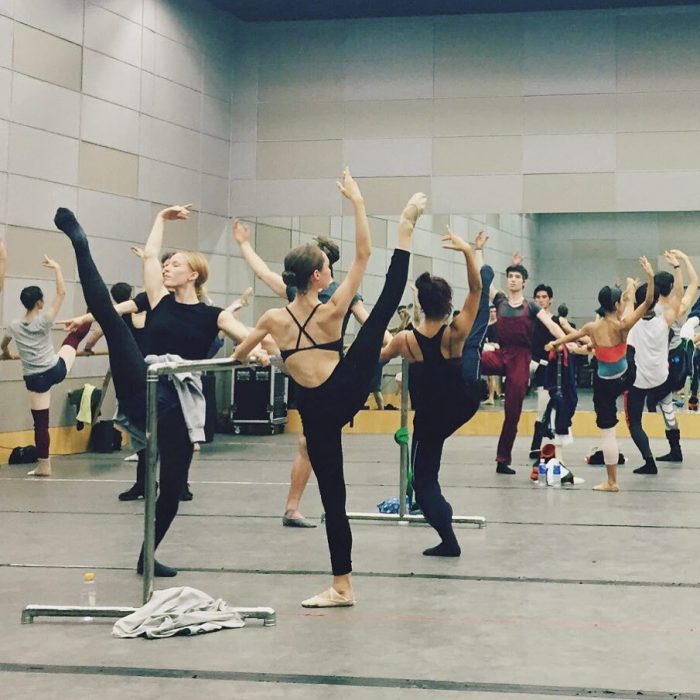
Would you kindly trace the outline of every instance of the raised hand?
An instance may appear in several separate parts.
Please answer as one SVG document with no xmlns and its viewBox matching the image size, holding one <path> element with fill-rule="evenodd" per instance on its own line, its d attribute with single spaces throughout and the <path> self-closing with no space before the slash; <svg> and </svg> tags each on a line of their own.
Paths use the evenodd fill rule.
<svg viewBox="0 0 700 700">
<path fill-rule="evenodd" d="M 59 263 L 49 258 L 48 256 L 44 255 L 44 258 L 41 264 L 43 267 L 55 270 L 60 270 L 60 266 Z"/>
<path fill-rule="evenodd" d="M 70 333 L 76 331 L 82 325 L 85 323 L 84 319 L 81 317 L 77 317 L 70 319 L 58 320 L 57 323 L 64 325 L 64 330 Z"/>
<path fill-rule="evenodd" d="M 360 202 L 364 200 L 358 185 L 351 175 L 349 167 L 346 166 L 343 171 L 342 176 L 342 182 L 337 180 L 336 184 L 342 195 L 353 202 Z"/>
<path fill-rule="evenodd" d="M 666 250 L 663 254 L 666 260 L 671 266 L 675 268 L 679 265 L 678 258 L 673 251 Z"/>
<path fill-rule="evenodd" d="M 166 220 L 186 220 L 189 218 L 193 204 L 190 203 L 185 205 L 175 205 L 162 210 L 159 214 L 160 217 Z"/>
<path fill-rule="evenodd" d="M 512 255 L 511 262 L 512 265 L 522 265 L 523 261 L 523 257 L 519 251 L 515 251 Z"/>
<path fill-rule="evenodd" d="M 465 253 L 471 250 L 471 246 L 458 235 L 453 232 L 448 225 L 446 226 L 447 234 L 441 238 L 443 242 L 442 248 L 447 249 L 465 252 Z"/>
<path fill-rule="evenodd" d="M 234 240 L 239 246 L 244 244 L 250 242 L 250 230 L 248 226 L 244 224 L 238 219 L 234 219 L 232 226 L 232 235 Z"/>
<path fill-rule="evenodd" d="M 474 249 L 478 251 L 483 249 L 487 242 L 490 237 L 482 230 L 476 234 L 474 245 Z"/>
<path fill-rule="evenodd" d="M 641 256 L 639 260 L 641 266 L 644 271 L 648 276 L 653 277 L 654 274 L 653 269 L 647 258 L 645 256 Z"/>
<path fill-rule="evenodd" d="M 679 260 L 686 261 L 688 260 L 688 256 L 682 251 L 677 249 L 671 249 L 673 250 L 669 251 L 671 255 L 672 255 Z"/>
</svg>

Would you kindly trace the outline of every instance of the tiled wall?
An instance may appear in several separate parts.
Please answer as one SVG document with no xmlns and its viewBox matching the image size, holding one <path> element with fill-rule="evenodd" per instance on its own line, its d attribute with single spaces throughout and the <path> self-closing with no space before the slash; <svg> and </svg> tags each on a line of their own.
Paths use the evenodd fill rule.
<svg viewBox="0 0 700 700">
<path fill-rule="evenodd" d="M 496 284 L 504 288 L 504 270 L 511 260 L 512 252 L 519 251 L 523 256 L 533 282 L 537 278 L 536 241 L 536 217 L 514 214 L 474 214 L 469 216 L 461 215 L 425 215 L 419 221 L 413 234 L 412 255 L 409 279 L 413 279 L 425 271 L 448 280 L 453 286 L 455 306 L 461 305 L 467 293 L 466 267 L 462 256 L 452 251 L 443 249 L 441 238 L 447 224 L 466 240 L 473 241 L 477 231 L 484 230 L 489 236 L 484 260 L 496 270 Z M 254 234 L 256 250 L 275 271 L 281 272 L 284 256 L 290 247 L 308 242 L 316 235 L 329 235 L 341 244 L 341 257 L 334 270 L 336 279 L 341 279 L 352 261 L 354 253 L 355 221 L 353 216 L 303 216 L 299 217 L 263 217 L 248 221 Z M 397 238 L 398 217 L 369 216 L 373 250 L 360 290 L 367 308 L 371 309 L 382 288 L 391 254 Z M 269 308 L 283 305 L 283 301 L 258 280 L 254 280 L 255 295 L 252 306 L 252 317 L 256 318 Z M 412 295 L 407 290 L 402 303 L 411 303 Z M 355 326 L 351 324 L 349 330 L 350 337 Z"/>
<path fill-rule="evenodd" d="M 51 222 L 58 204 L 74 208 L 92 239 L 92 251 L 107 283 L 125 280 L 136 285 L 141 281 L 140 263 L 129 251 L 129 244 L 144 244 L 155 212 L 167 203 L 193 201 L 196 211 L 188 223 L 168 225 L 165 247 L 199 248 L 209 255 L 212 270 L 209 294 L 219 304 L 241 291 L 249 280 L 228 257 L 231 252 L 228 227 L 232 76 L 230 67 L 237 23 L 231 16 L 197 0 L 0 0 L 0 237 L 5 236 L 9 253 L 7 281 L 0 311 L 1 327 L 22 313 L 18 298 L 21 287 L 38 282 L 49 298 L 53 289 L 52 276 L 39 265 L 44 252 L 62 263 L 69 291 L 60 316 L 65 317 L 85 310 L 70 246 Z M 0 363 L 0 432 L 30 427 L 28 404 L 17 361 Z M 106 358 L 79 358 L 70 379 L 55 389 L 51 425 L 65 424 L 73 416 L 65 410 L 65 392 L 86 381 L 99 384 L 106 367 Z M 63 335 L 57 328 L 54 339 L 57 345 Z"/>
<path fill-rule="evenodd" d="M 368 210 L 378 214 L 395 214 L 408 192 L 419 188 L 429 193 L 433 213 L 508 212 L 570 212 L 690 210 L 700 206 L 700 7 L 680 7 L 601 11 L 377 19 L 339 22 L 276 23 L 253 27 L 237 58 L 237 87 L 244 99 L 235 107 L 234 137 L 240 160 L 232 162 L 234 201 L 241 213 L 253 215 L 338 215 L 341 206 L 331 184 L 342 163 L 349 163 L 366 184 Z"/>
<path fill-rule="evenodd" d="M 563 214 L 541 215 L 537 217 L 536 256 L 539 276 L 554 288 L 555 304 L 566 302 L 577 325 L 593 319 L 599 290 L 603 285 L 624 284 L 626 277 L 645 278 L 639 264 L 639 256 L 646 255 L 656 270 L 671 270 L 663 257 L 663 250 L 677 248 L 683 250 L 690 258 L 697 271 L 700 272 L 700 212 L 661 212 L 655 213 L 579 214 Z"/>
<path fill-rule="evenodd" d="M 196 208 L 190 223 L 169 225 L 166 246 L 199 248 L 208 254 L 212 269 L 209 291 L 215 302 L 224 303 L 253 282 L 229 237 L 229 215 L 256 219 L 256 245 L 277 270 L 286 248 L 304 237 L 326 232 L 344 241 L 340 272 L 351 254 L 353 223 L 334 183 L 344 163 L 350 164 L 361 184 L 372 219 L 376 250 L 362 290 L 370 307 L 379 291 L 400 210 L 410 193 L 421 189 L 430 195 L 429 210 L 416 235 L 414 273 L 426 268 L 448 277 L 459 295 L 464 291 L 462 266 L 439 248 L 439 234 L 448 218 L 457 230 L 471 235 L 484 224 L 492 234 L 487 260 L 502 271 L 514 247 L 523 249 L 533 285 L 550 269 L 558 291 L 582 316 L 588 307 L 590 276 L 577 260 L 619 274 L 613 251 L 625 261 L 633 225 L 601 247 L 577 231 L 584 219 L 561 218 L 574 238 L 566 244 L 572 275 L 550 257 L 561 239 L 550 217 L 543 239 L 536 238 L 538 218 L 520 213 L 671 211 L 700 210 L 700 8 L 692 7 L 635 10 L 243 25 L 203 0 L 0 0 L 0 235 L 6 236 L 10 257 L 0 319 L 2 326 L 19 314 L 18 291 L 28 283 L 51 284 L 39 261 L 44 252 L 62 261 L 68 282 L 65 315 L 81 311 L 84 305 L 68 245 L 53 229 L 51 217 L 58 204 L 75 208 L 93 239 L 93 252 L 107 281 L 140 282 L 140 266 L 127 247 L 145 240 L 153 216 L 162 204 L 192 200 Z M 0 363 L 0 431 L 29 425 L 17 363 Z M 104 358 L 79 359 L 74 377 L 98 377 L 105 368 Z M 247 323 L 275 301 L 259 286 L 255 303 L 241 315 Z M 59 403 L 67 385 L 56 392 Z"/>
</svg>

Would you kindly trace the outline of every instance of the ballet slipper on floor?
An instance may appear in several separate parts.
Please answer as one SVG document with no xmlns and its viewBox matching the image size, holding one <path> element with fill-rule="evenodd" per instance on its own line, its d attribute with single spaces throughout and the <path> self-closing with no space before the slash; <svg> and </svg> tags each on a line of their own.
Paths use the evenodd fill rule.
<svg viewBox="0 0 700 700">
<path fill-rule="evenodd" d="M 592 488 L 596 491 L 609 492 L 618 492 L 620 487 L 616 484 L 612 485 L 607 482 L 604 482 Z"/>
<path fill-rule="evenodd" d="M 38 461 L 37 467 L 27 473 L 28 476 L 45 477 L 51 477 L 51 465 L 50 458 L 39 458 Z"/>
<path fill-rule="evenodd" d="M 311 598 L 304 600 L 301 605 L 306 608 L 318 608 L 341 607 L 346 607 L 353 606 L 356 602 L 354 598 L 349 598 L 340 594 L 332 587 L 327 590 Z"/>
</svg>

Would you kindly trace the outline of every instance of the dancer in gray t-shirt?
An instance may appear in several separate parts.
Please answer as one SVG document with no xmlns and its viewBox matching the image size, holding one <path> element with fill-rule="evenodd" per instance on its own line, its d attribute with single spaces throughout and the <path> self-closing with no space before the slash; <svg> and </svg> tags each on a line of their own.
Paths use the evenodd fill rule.
<svg viewBox="0 0 700 700">
<path fill-rule="evenodd" d="M 37 467 L 28 474 L 32 476 L 51 476 L 49 452 L 50 440 L 49 425 L 50 388 L 63 380 L 74 363 L 78 344 L 89 330 L 90 324 L 85 324 L 65 338 L 57 354 L 51 342 L 50 330 L 63 302 L 66 292 L 60 264 L 44 255 L 42 266 L 54 270 L 56 281 L 56 295 L 50 306 L 46 308 L 42 290 L 37 286 L 30 286 L 23 289 L 19 298 L 26 311 L 24 316 L 10 323 L 0 346 L 1 359 L 11 359 L 8 347 L 12 339 L 16 342 L 22 364 L 23 376 L 30 398 L 30 403 L 34 424 L 35 442 L 39 458 Z"/>
</svg>

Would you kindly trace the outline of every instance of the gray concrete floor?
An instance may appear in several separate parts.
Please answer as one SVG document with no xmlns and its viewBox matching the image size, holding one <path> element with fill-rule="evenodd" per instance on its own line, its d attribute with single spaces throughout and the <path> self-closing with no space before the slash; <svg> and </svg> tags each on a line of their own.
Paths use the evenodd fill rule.
<svg viewBox="0 0 700 700">
<path fill-rule="evenodd" d="M 632 475 L 637 458 L 621 469 L 621 493 L 602 494 L 591 491 L 605 470 L 582 463 L 593 440 L 579 440 L 568 451 L 568 464 L 586 483 L 569 490 L 536 487 L 527 480 L 526 439 L 516 444 L 520 462 L 516 477 L 497 476 L 494 469 L 495 438 L 451 438 L 444 453 L 442 484 L 457 513 L 485 515 L 488 527 L 456 526 L 464 554 L 457 560 L 426 559 L 420 552 L 438 541 L 428 526 L 353 522 L 356 608 L 325 611 L 303 610 L 299 601 L 327 587 L 329 565 L 324 529 L 299 530 L 280 527 L 296 436 L 220 436 L 196 458 L 190 477 L 195 500 L 185 504 L 158 553 L 159 560 L 182 569 L 178 577 L 157 586 L 191 585 L 236 605 L 270 605 L 278 611 L 278 626 L 266 629 L 253 620 L 244 629 L 152 642 L 111 638 L 111 621 L 85 622 L 43 618 L 30 625 L 20 625 L 20 612 L 25 603 L 77 604 L 84 570 L 96 570 L 99 605 L 135 605 L 140 601 L 141 581 L 133 569 L 141 540 L 143 502 L 120 503 L 115 496 L 131 483 L 135 465 L 121 461 L 123 454 L 55 458 L 53 479 L 27 480 L 24 467 L 2 467 L 0 476 L 3 545 L 0 560 L 0 698 L 192 698 L 341 698 L 349 700 L 448 699 L 460 690 L 469 698 L 613 697 L 700 698 L 700 632 L 700 560 L 697 555 L 700 520 L 700 444 L 686 440 L 684 465 L 663 466 L 657 478 Z M 385 436 L 346 436 L 345 447 L 349 511 L 370 511 L 397 491 L 399 449 Z M 319 519 L 321 508 L 315 483 L 310 484 L 302 505 L 306 515 Z M 622 440 L 623 452 L 635 456 L 631 441 Z"/>
</svg>

